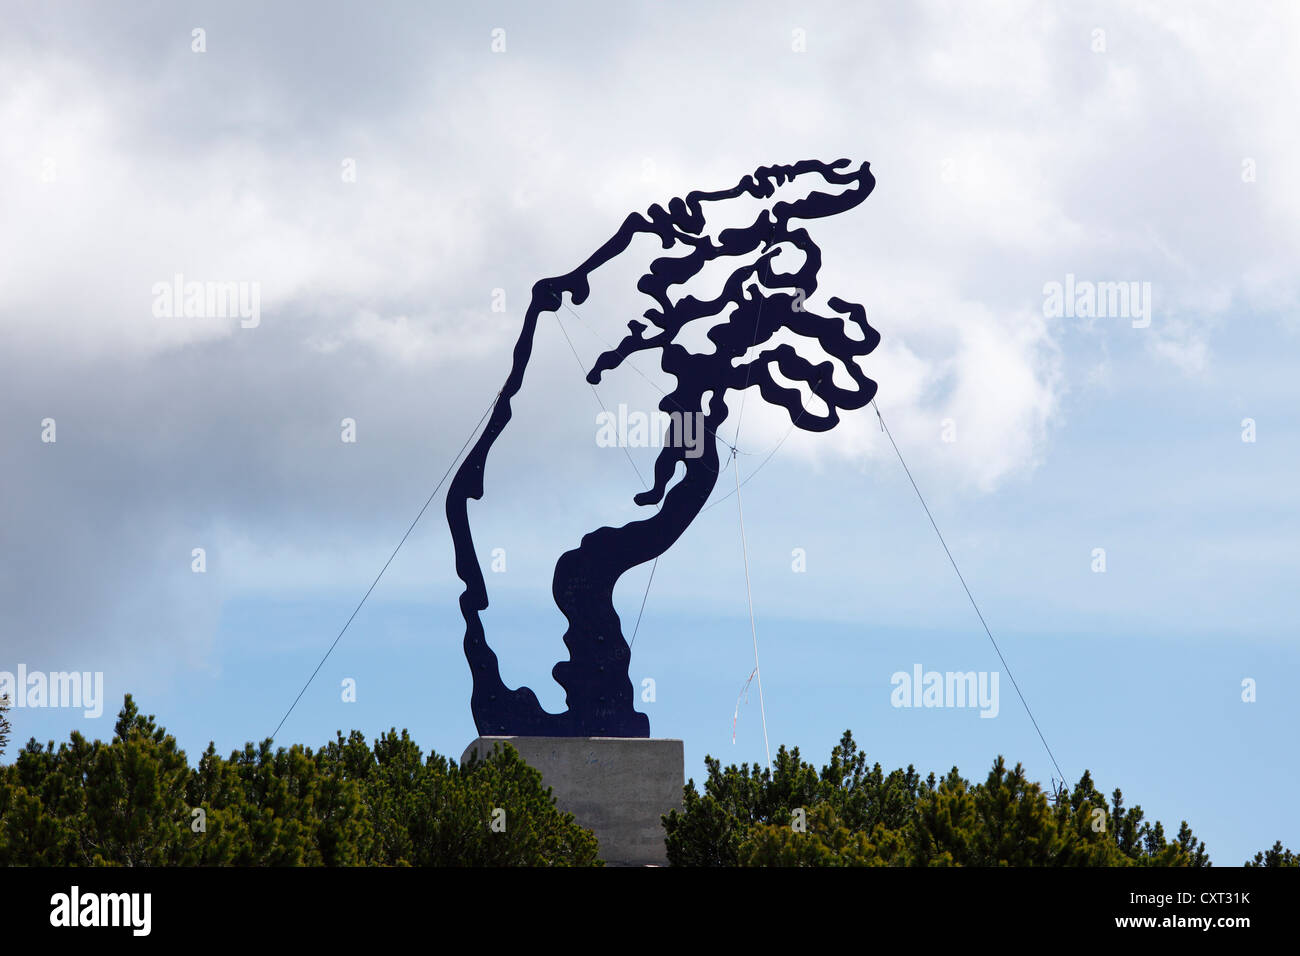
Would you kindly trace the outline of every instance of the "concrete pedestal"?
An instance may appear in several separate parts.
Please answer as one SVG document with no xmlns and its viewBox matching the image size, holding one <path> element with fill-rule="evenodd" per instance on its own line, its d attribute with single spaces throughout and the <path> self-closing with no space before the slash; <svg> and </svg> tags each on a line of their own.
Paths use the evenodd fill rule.
<svg viewBox="0 0 1300 956">
<path fill-rule="evenodd" d="M 491 754 L 494 743 L 507 742 L 517 750 L 524 761 L 541 773 L 544 784 L 552 789 L 558 808 L 574 815 L 577 823 L 592 830 L 600 844 L 600 855 L 607 865 L 665 865 L 667 861 L 661 817 L 671 809 L 680 809 L 684 779 L 684 743 L 679 739 L 483 736 L 472 742 L 461 757 L 463 765 L 476 750 L 482 759 Z"/>
</svg>

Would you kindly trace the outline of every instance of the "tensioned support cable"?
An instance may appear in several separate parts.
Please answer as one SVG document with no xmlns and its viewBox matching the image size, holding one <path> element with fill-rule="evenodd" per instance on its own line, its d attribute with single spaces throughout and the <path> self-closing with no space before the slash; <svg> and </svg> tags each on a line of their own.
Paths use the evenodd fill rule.
<svg viewBox="0 0 1300 956">
<path fill-rule="evenodd" d="M 892 435 L 884 421 L 874 398 L 872 404 L 883 431 L 889 439 L 902 466 L 961 584 L 1010 680 L 1046 751 L 1062 781 L 1066 779 L 1013 674 L 963 576 L 949 548 Z"/>
<path fill-rule="evenodd" d="M 272 741 L 289 717 L 361 609 L 439 491 L 491 412 L 501 394 L 501 389 L 494 396 L 463 445 L 454 457 L 444 474 L 428 497 L 372 583 L 286 712 L 271 735 Z"/>
<path fill-rule="evenodd" d="M 735 467 L 736 489 L 741 540 L 746 582 L 746 588 L 755 663 L 754 674 L 758 684 L 760 708 L 768 770 L 771 772 L 771 758 L 765 712 L 765 704 L 758 650 L 755 619 L 752 598 L 752 592 L 747 555 L 747 545 L 744 527 L 743 508 L 740 492 L 739 464 L 734 447 L 733 450 L 733 463 Z"/>
</svg>

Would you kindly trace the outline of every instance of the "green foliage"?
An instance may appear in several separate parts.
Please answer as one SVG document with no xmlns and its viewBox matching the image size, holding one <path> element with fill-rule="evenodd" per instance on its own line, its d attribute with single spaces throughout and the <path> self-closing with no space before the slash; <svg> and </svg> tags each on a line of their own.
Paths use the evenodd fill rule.
<svg viewBox="0 0 1300 956">
<path fill-rule="evenodd" d="M 1276 841 L 1270 850 L 1257 853 L 1252 861 L 1247 861 L 1243 866 L 1250 867 L 1300 867 L 1300 854 L 1284 848 L 1280 841 Z"/>
<path fill-rule="evenodd" d="M 9 708 L 9 702 L 7 697 L 0 697 L 0 757 L 2 757 L 8 745 L 11 725 L 8 719 L 7 712 Z"/>
<path fill-rule="evenodd" d="M 754 827 L 769 826 L 788 831 L 792 810 L 826 803 L 834 813 L 834 819 L 851 831 L 873 832 L 878 825 L 887 829 L 899 829 L 910 815 L 921 781 L 913 768 L 884 775 L 878 763 L 868 770 L 865 758 L 847 730 L 820 774 L 800 758 L 799 749 L 779 748 L 772 772 L 747 764 L 722 770 L 720 761 L 706 756 L 708 775 L 703 796 L 696 792 L 693 779 L 683 790 L 683 811 L 671 811 L 664 819 L 668 857 L 673 865 L 730 866 L 742 863 L 742 847 Z"/>
<path fill-rule="evenodd" d="M 796 832 L 791 825 L 782 826 L 765 824 L 753 827 L 740 847 L 739 861 L 742 866 L 884 866 L 901 864 L 906 848 L 896 833 L 879 824 L 869 833 L 864 830 L 851 830 L 829 802 L 822 802 L 813 807 L 807 818 L 806 832 Z"/>
<path fill-rule="evenodd" d="M 58 747 L 30 741 L 11 766 L 0 766 L 0 865 L 65 865 L 418 866 L 599 865 L 595 837 L 558 810 L 540 775 L 507 746 L 464 767 L 433 752 L 426 759 L 406 732 L 389 731 L 370 746 L 359 732 L 337 738 L 315 753 L 299 745 L 274 750 L 269 740 L 221 758 L 211 743 L 192 769 L 173 738 L 150 717 L 143 716 L 128 694 L 110 742 L 90 742 L 77 733 Z M 505 826 L 491 829 L 494 814 Z"/>
<path fill-rule="evenodd" d="M 515 865 L 585 866 L 597 864 L 597 843 L 589 831 L 575 825 L 571 814 L 556 811 L 550 789 L 543 787 L 540 773 L 526 764 L 512 747 L 498 745 L 486 760 L 473 759 L 464 767 L 432 752 L 426 760 L 407 733 L 390 730 L 369 748 L 358 731 L 345 740 L 341 734 L 318 754 L 318 759 L 337 777 L 356 783 L 369 827 L 369 862 L 393 866 L 414 865 L 504 866 Z M 488 825 L 500 809 L 504 831 L 495 833 Z"/>
<path fill-rule="evenodd" d="M 1205 848 L 1184 821 L 1175 840 L 1166 840 L 1162 825 L 1144 822 L 1141 808 L 1126 809 L 1118 789 L 1107 802 L 1086 772 L 1072 790 L 1049 794 L 1025 776 L 1023 767 L 1008 768 L 999 756 L 984 781 L 973 785 L 954 768 L 939 781 L 931 773 L 924 781 L 913 767 L 885 774 L 879 764 L 870 765 L 847 730 L 820 772 L 800 758 L 799 751 L 781 748 L 771 772 L 747 765 L 722 768 L 719 761 L 706 757 L 707 776 L 702 795 L 691 780 L 683 791 L 683 809 L 663 817 L 669 859 L 674 865 L 831 866 L 1209 866 Z"/>
<path fill-rule="evenodd" d="M 599 865 L 595 838 L 557 808 L 540 775 L 506 745 L 464 766 L 433 752 L 425 756 L 406 731 L 390 730 L 371 743 L 357 730 L 314 751 L 299 745 L 274 750 L 270 739 L 221 757 L 211 743 L 192 768 L 174 739 L 127 696 L 110 741 L 89 741 L 75 731 L 64 744 L 28 742 L 11 765 L 0 765 L 0 865 L 417 866 Z M 670 863 L 699 866 L 1209 866 L 1208 854 L 1184 821 L 1172 840 L 1137 807 L 1126 808 L 1120 789 L 1105 798 L 1086 771 L 1073 788 L 1048 793 L 998 756 L 984 781 L 973 785 L 954 768 L 941 779 L 921 776 L 912 766 L 887 773 L 867 759 L 847 730 L 820 771 L 802 759 L 798 749 L 780 748 L 771 771 L 747 765 L 726 767 L 709 756 L 702 794 L 691 781 L 683 790 L 683 808 L 663 818 Z M 1277 843 L 1246 866 L 1300 867 L 1300 855 Z M 0 708 L 0 747 L 10 729 Z"/>
</svg>

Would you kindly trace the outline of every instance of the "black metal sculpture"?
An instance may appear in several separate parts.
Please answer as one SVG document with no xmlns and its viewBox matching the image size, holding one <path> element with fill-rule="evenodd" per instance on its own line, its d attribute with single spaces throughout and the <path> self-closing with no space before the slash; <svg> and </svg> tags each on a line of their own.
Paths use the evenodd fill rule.
<svg viewBox="0 0 1300 956">
<path fill-rule="evenodd" d="M 833 216 L 861 204 L 876 185 L 867 162 L 852 170 L 848 159 L 828 163 L 809 159 L 792 165 L 761 167 L 728 191 L 697 192 L 628 216 L 617 232 L 573 272 L 536 282 L 515 349 L 512 367 L 483 432 L 456 473 L 448 493 L 446 510 L 454 544 L 457 573 L 467 587 L 459 601 L 466 624 L 464 648 L 473 675 L 472 710 L 479 733 L 490 735 L 649 737 L 649 718 L 634 709 L 634 689 L 628 674 L 630 655 L 613 602 L 614 585 L 625 572 L 666 552 L 701 512 L 720 471 L 717 443 L 708 440 L 691 455 L 673 433 L 683 416 L 676 416 L 655 462 L 653 487 L 634 496 L 636 505 L 659 506 L 649 517 L 616 528 L 602 527 L 584 535 L 578 547 L 563 554 L 555 565 L 552 596 L 570 624 L 563 638 L 571 658 L 554 666 L 553 677 L 566 690 L 568 710 L 555 715 L 544 710 L 530 688 L 507 689 L 479 617 L 489 602 L 468 519 L 468 499 L 481 499 L 488 452 L 511 418 L 511 401 L 522 385 L 540 315 L 561 309 L 565 292 L 577 306 L 588 297 L 591 272 L 624 252 L 636 234 L 652 234 L 668 249 L 683 243 L 692 248 L 686 255 L 657 258 L 636 286 L 658 304 L 643 314 L 651 325 L 632 320 L 621 343 L 600 355 L 586 377 L 594 385 L 635 352 L 660 349 L 660 365 L 677 383 L 659 404 L 663 412 L 703 413 L 706 432 L 714 436 L 727 417 L 726 392 L 756 386 L 765 400 L 786 409 L 794 426 L 824 432 L 839 422 L 837 411 L 862 408 L 875 396 L 876 383 L 864 375 L 855 359 L 871 352 L 880 340 L 861 307 L 832 296 L 827 304 L 844 317 L 822 317 L 804 309 L 804 300 L 815 292 L 822 254 L 805 229 L 790 224 Z M 703 204 L 746 195 L 764 201 L 774 196 L 777 188 L 805 176 L 844 188 L 837 192 L 811 191 L 792 201 L 776 201 L 748 226 L 706 235 Z M 733 271 L 718 298 L 702 301 L 688 295 L 673 303 L 667 294 L 718 258 L 752 256 L 758 257 Z M 832 381 L 832 362 L 810 363 L 789 344 L 765 346 L 782 328 L 813 339 L 845 368 L 855 387 L 842 389 Z M 731 313 L 706 333 L 716 350 L 706 355 L 689 352 L 675 338 L 693 320 Z M 804 264 L 794 273 L 773 273 L 770 262 L 782 243 L 803 251 Z M 799 391 L 775 380 L 772 365 L 785 379 L 803 382 L 828 408 L 824 416 L 805 410 Z M 735 364 L 755 348 L 763 348 L 751 362 Z M 668 488 L 680 462 L 685 474 Z M 846 334 L 850 322 L 862 337 Z"/>
</svg>

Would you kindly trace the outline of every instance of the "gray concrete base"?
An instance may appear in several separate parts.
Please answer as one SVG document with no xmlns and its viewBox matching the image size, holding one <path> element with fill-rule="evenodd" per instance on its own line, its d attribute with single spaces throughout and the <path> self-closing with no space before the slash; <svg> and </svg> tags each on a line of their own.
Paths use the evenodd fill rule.
<svg viewBox="0 0 1300 956">
<path fill-rule="evenodd" d="M 680 809 L 684 781 L 684 743 L 679 739 L 485 736 L 472 741 L 460 760 L 464 764 L 477 749 L 481 759 L 491 754 L 494 743 L 505 742 L 515 747 L 524 761 L 541 773 L 545 785 L 551 788 L 559 809 L 572 813 L 579 824 L 592 830 L 600 844 L 600 855 L 607 865 L 665 865 L 667 861 L 661 817 L 671 809 Z"/>
</svg>

